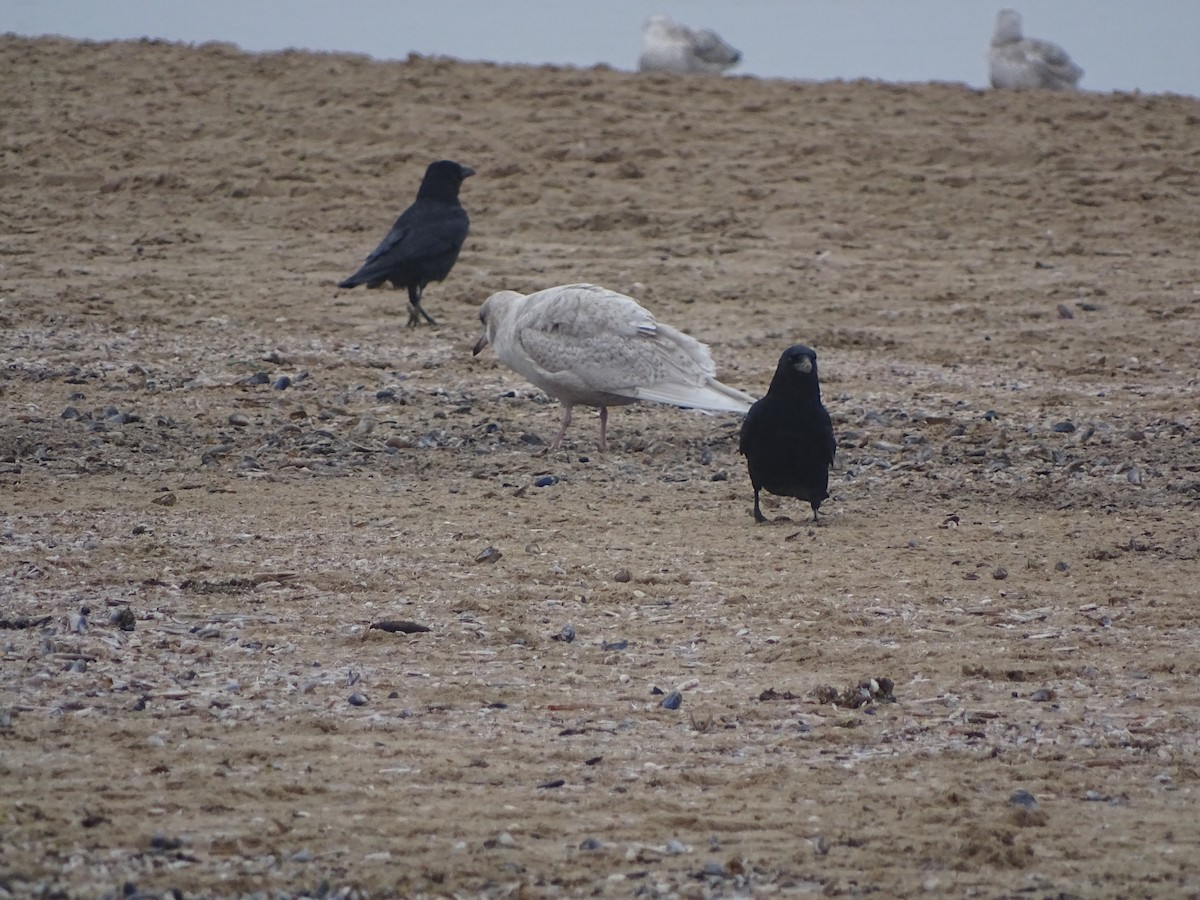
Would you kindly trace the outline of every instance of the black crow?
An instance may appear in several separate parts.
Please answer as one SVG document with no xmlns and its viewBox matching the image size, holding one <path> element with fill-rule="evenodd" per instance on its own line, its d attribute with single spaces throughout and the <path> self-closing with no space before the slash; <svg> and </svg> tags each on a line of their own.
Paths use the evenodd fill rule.
<svg viewBox="0 0 1200 900">
<path fill-rule="evenodd" d="M 351 288 L 364 283 L 370 288 L 376 288 L 389 280 L 395 288 L 407 288 L 410 303 L 409 328 L 418 325 L 422 315 L 431 326 L 437 324 L 421 306 L 421 295 L 428 282 L 443 280 L 453 268 L 468 233 L 469 217 L 459 201 L 459 191 L 463 180 L 474 173 L 474 169 L 444 159 L 428 166 L 414 202 L 398 218 L 385 238 L 368 257 L 360 269 L 337 286 L 341 288 Z"/>
<path fill-rule="evenodd" d="M 815 350 L 803 345 L 795 345 L 783 352 L 766 395 L 753 404 L 742 424 L 739 450 L 746 458 L 754 493 L 754 518 L 759 523 L 767 521 L 760 511 L 759 490 L 809 501 L 815 522 L 819 507 L 828 496 L 828 471 L 834 460 L 836 445 L 830 417 L 821 400 Z"/>
</svg>

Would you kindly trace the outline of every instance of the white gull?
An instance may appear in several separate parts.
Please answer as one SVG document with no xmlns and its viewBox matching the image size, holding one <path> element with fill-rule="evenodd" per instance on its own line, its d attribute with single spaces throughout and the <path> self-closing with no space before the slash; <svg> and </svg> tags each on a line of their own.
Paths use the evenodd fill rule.
<svg viewBox="0 0 1200 900">
<path fill-rule="evenodd" d="M 1016 89 L 1044 88 L 1051 89 L 1074 89 L 1084 71 L 1071 60 L 1066 51 L 1056 44 L 1046 41 L 1023 37 L 1021 16 L 1016 10 L 1004 9 L 997 14 L 996 26 L 988 53 L 990 83 L 993 88 Z"/>
<path fill-rule="evenodd" d="M 715 380 L 715 365 L 706 345 L 668 325 L 656 322 L 652 314 L 631 297 L 589 283 L 553 287 L 527 295 L 511 291 L 496 292 L 482 304 L 479 314 L 485 333 L 472 350 L 476 355 L 490 344 L 500 361 L 561 402 L 564 408 L 560 430 L 549 449 L 558 449 L 570 423 L 572 406 L 579 404 L 600 408 L 599 447 L 606 450 L 607 407 L 648 400 L 688 408 L 745 413 L 755 398 Z"/>
<path fill-rule="evenodd" d="M 643 26 L 643 51 L 639 59 L 639 72 L 699 73 L 719 74 L 737 64 L 742 54 L 710 29 L 693 30 L 662 14 L 656 14 L 647 19 Z"/>
</svg>

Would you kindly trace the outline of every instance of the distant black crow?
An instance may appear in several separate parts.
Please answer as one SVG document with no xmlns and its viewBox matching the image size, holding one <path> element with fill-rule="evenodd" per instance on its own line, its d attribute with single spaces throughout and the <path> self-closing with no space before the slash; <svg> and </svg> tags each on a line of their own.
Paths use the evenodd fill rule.
<svg viewBox="0 0 1200 900">
<path fill-rule="evenodd" d="M 429 282 L 443 280 L 453 268 L 468 233 L 469 218 L 458 197 L 462 181 L 474 173 L 473 169 L 444 159 L 428 165 L 415 201 L 398 218 L 387 235 L 356 273 L 337 285 L 341 288 L 351 288 L 364 283 L 370 288 L 376 288 L 389 280 L 395 288 L 406 288 L 411 306 L 408 326 L 413 327 L 419 324 L 421 315 L 432 325 L 437 325 L 421 306 L 422 292 Z"/>
<path fill-rule="evenodd" d="M 742 425 L 739 449 L 746 459 L 755 495 L 753 512 L 756 522 L 767 522 L 760 509 L 759 492 L 764 489 L 776 495 L 793 497 L 810 502 L 815 522 L 819 506 L 828 496 L 828 471 L 834 460 L 836 445 L 830 417 L 821 400 L 815 351 L 806 346 L 796 345 L 783 352 L 766 395 L 753 404 Z"/>
</svg>

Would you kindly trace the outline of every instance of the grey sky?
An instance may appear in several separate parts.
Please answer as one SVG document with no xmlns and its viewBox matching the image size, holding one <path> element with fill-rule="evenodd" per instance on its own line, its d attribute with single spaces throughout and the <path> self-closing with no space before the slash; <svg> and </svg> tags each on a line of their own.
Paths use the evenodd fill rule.
<svg viewBox="0 0 1200 900">
<path fill-rule="evenodd" d="M 1023 12 L 1026 34 L 1062 44 L 1085 70 L 1085 89 L 1183 93 L 1200 97 L 1200 0 L 887 0 L 441 0 L 435 3 L 410 0 L 215 0 L 181 3 L 164 0 L 0 0 L 0 30 L 29 35 L 52 33 L 91 39 L 152 37 L 195 42 L 224 39 L 251 51 L 298 48 L 360 52 L 382 59 L 402 58 L 410 52 L 506 62 L 587 65 L 602 61 L 620 69 L 633 69 L 639 51 L 641 22 L 652 12 L 665 12 L 692 26 L 712 27 L 744 53 L 738 74 L 822 80 L 872 78 L 894 81 L 953 81 L 980 87 L 986 84 L 985 52 L 997 8 L 1009 4 Z"/>
</svg>

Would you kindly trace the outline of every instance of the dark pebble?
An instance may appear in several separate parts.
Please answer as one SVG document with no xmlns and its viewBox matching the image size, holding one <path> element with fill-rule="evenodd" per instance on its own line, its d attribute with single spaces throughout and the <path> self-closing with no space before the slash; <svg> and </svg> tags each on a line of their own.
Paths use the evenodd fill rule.
<svg viewBox="0 0 1200 900">
<path fill-rule="evenodd" d="M 623 639 L 619 640 L 613 641 L 602 641 L 601 648 L 604 651 L 622 651 L 628 647 L 628 641 Z"/>
<path fill-rule="evenodd" d="M 426 633 L 431 631 L 430 627 L 425 625 L 407 620 L 384 620 L 370 624 L 368 631 L 372 629 L 393 633 L 403 633 L 407 634 L 420 633 Z"/>
<path fill-rule="evenodd" d="M 660 688 L 656 686 L 653 686 L 650 691 L 651 695 L 661 695 L 665 692 Z"/>
<path fill-rule="evenodd" d="M 1076 427 L 1074 423 L 1069 421 L 1062 421 L 1056 423 L 1052 426 L 1052 430 L 1057 433 L 1073 433 L 1076 431 Z"/>
<path fill-rule="evenodd" d="M 999 414 L 993 410 L 988 410 L 983 414 L 983 418 L 987 421 L 991 422 L 999 418 Z"/>
<path fill-rule="evenodd" d="M 292 382 L 291 378 L 287 376 L 280 376 L 272 385 L 273 389 L 282 391 L 291 386 Z"/>
<path fill-rule="evenodd" d="M 1056 699 L 1056 692 L 1050 689 L 1041 689 L 1030 695 L 1030 699 L 1034 702 L 1048 702 Z"/>
<path fill-rule="evenodd" d="M 709 877 L 727 877 L 727 873 L 723 865 L 715 861 L 711 861 L 704 866 L 702 873 L 703 875 Z"/>
<path fill-rule="evenodd" d="M 238 380 L 236 383 L 240 385 L 260 385 L 269 383 L 269 376 L 264 372 L 258 372 Z"/>
<path fill-rule="evenodd" d="M 659 705 L 664 709 L 673 710 L 677 709 L 681 706 L 683 699 L 682 694 L 678 691 L 673 691 L 662 700 Z"/>
<path fill-rule="evenodd" d="M 728 480 L 728 474 L 723 470 L 717 472 L 712 475 L 710 480 L 714 482 L 724 482 Z"/>
<path fill-rule="evenodd" d="M 500 430 L 500 426 L 496 423 L 489 423 L 485 428 L 485 433 L 490 434 L 494 434 Z"/>
<path fill-rule="evenodd" d="M 68 405 L 61 414 L 61 418 L 67 420 L 76 419 L 80 418 L 80 414 L 77 408 Z"/>
<path fill-rule="evenodd" d="M 555 779 L 538 785 L 538 789 L 552 789 L 562 787 L 565 783 L 565 779 Z"/>
<path fill-rule="evenodd" d="M 153 849 L 161 851 L 171 851 L 181 849 L 184 845 L 184 841 L 179 838 L 169 837 L 161 833 L 157 833 L 151 839 L 150 844 Z"/>
<path fill-rule="evenodd" d="M 603 846 L 601 841 L 597 838 L 589 837 L 580 842 L 579 847 L 580 850 L 589 851 L 599 850 Z"/>
<path fill-rule="evenodd" d="M 542 487 L 551 486 L 557 483 L 559 479 L 555 476 L 551 475 L 545 475 L 535 479 L 534 484 L 535 487 Z"/>
<path fill-rule="evenodd" d="M 1005 580 L 1008 576 L 1008 572 L 1006 568 L 1002 566 L 998 566 L 993 573 L 993 578 L 996 580 Z"/>
<path fill-rule="evenodd" d="M 366 697 L 360 693 L 352 693 L 348 698 L 348 702 L 354 706 L 365 706 L 368 702 Z"/>
<path fill-rule="evenodd" d="M 1069 570 L 1069 564 L 1064 561 L 1060 561 L 1055 564 L 1055 570 L 1060 572 L 1064 572 Z"/>
<path fill-rule="evenodd" d="M 396 397 L 395 391 L 388 389 L 381 389 L 375 393 L 375 398 L 380 401 L 394 401 Z"/>
<path fill-rule="evenodd" d="M 559 633 L 553 636 L 552 640 L 560 641 L 568 643 L 573 642 L 576 636 L 575 630 L 572 625 L 568 624 L 561 629 Z"/>
<path fill-rule="evenodd" d="M 1031 810 L 1036 809 L 1038 805 L 1036 798 L 1030 792 L 1020 789 L 1013 792 L 1008 801 L 1009 804 L 1022 807 Z"/>
</svg>

